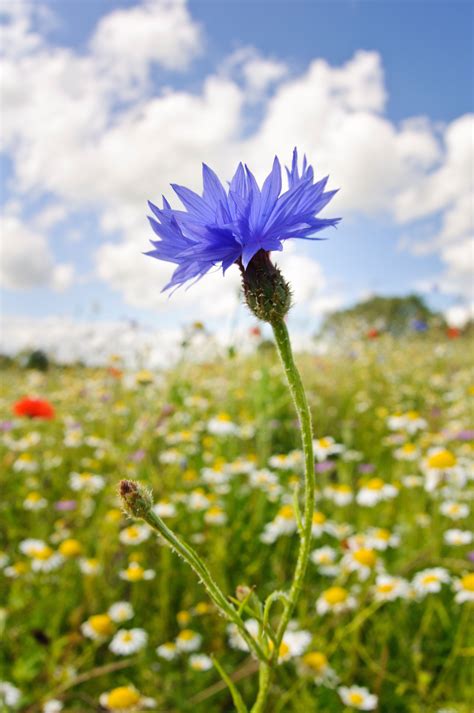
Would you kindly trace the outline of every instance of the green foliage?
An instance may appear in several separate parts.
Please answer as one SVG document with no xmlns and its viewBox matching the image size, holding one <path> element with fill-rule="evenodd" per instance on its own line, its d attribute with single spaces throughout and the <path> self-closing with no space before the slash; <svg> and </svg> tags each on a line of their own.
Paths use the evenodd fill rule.
<svg viewBox="0 0 474 713">
<path fill-rule="evenodd" d="M 257 687 L 255 663 L 247 653 L 230 648 L 226 624 L 210 607 L 203 588 L 181 560 L 151 537 L 135 547 L 121 542 L 118 534 L 132 523 L 120 510 L 116 487 L 121 478 L 137 479 L 153 489 L 155 500 L 172 500 L 177 512 L 168 522 L 203 556 L 224 592 L 232 594 L 244 584 L 252 589 L 251 607 L 276 589 L 285 590 L 294 566 L 297 538 L 286 534 L 268 546 L 259 537 L 284 504 L 291 502 L 298 467 L 276 468 L 268 465 L 270 457 L 299 449 L 299 435 L 280 365 L 273 350 L 263 348 L 248 358 L 236 351 L 234 358 L 199 364 L 186 360 L 144 383 L 133 374 L 114 376 L 106 369 L 52 368 L 34 376 L 34 391 L 54 404 L 58 416 L 51 422 L 20 420 L 1 437 L 0 547 L 8 557 L 0 572 L 0 680 L 11 681 L 23 692 L 19 711 L 37 713 L 51 696 L 63 700 L 67 713 L 97 712 L 101 693 L 130 683 L 157 701 L 155 710 L 172 713 L 229 713 L 233 704 L 215 669 L 195 671 L 185 654 L 170 662 L 158 657 L 155 649 L 189 627 L 203 636 L 200 652 L 215 656 L 225 673 L 236 672 L 235 684 L 244 700 L 253 700 Z M 317 508 L 331 521 L 361 534 L 380 526 L 400 536 L 400 544 L 377 555 L 386 571 L 411 581 L 418 571 L 433 566 L 446 568 L 454 582 L 471 569 L 467 554 L 473 545 L 449 546 L 443 535 L 450 528 L 468 529 L 468 520 L 453 521 L 439 513 L 445 494 L 405 485 L 406 475 L 422 475 L 426 457 L 432 447 L 449 448 L 465 468 L 473 450 L 459 433 L 472 423 L 470 355 L 463 340 L 437 340 L 426 334 L 416 337 L 353 342 L 351 354 L 301 355 L 299 359 L 318 437 L 330 436 L 345 447 L 345 454 L 330 456 L 333 467 L 317 469 Z M 324 652 L 342 685 L 360 684 L 379 696 L 379 710 L 389 713 L 436 713 L 442 709 L 469 713 L 472 696 L 472 605 L 457 603 L 450 582 L 423 599 L 400 599 L 373 607 L 374 574 L 361 582 L 355 573 L 341 579 L 357 600 L 355 611 L 318 616 L 314 603 L 334 581 L 312 563 L 294 617 L 297 628 L 311 633 L 310 650 Z M 313 682 L 297 657 L 280 665 L 270 692 L 269 713 L 342 713 L 345 709 L 336 689 Z M 103 614 L 116 601 L 131 602 L 135 617 L 115 628 L 143 628 L 148 634 L 147 647 L 123 658 L 109 651 L 110 637 L 96 642 L 84 636 L 82 626 L 92 615 Z M 343 484 L 356 493 L 370 476 L 398 487 L 397 497 L 366 508 L 353 501 L 342 507 L 324 495 L 326 487 Z M 19 545 L 27 538 L 41 539 L 57 552 L 64 540 L 78 540 L 82 554 L 68 557 L 52 572 L 34 572 Z M 31 388 L 31 373 L 12 366 L 5 373 L 0 419 L 10 421 L 12 403 Z M 427 424 L 414 434 L 391 432 L 386 422 L 391 413 L 417 411 Z M 103 477 L 105 486 L 96 492 L 71 488 L 71 473 L 89 473 Z M 154 579 L 130 582 L 120 576 L 132 560 L 155 573 Z M 252 485 L 247 470 L 272 470 L 277 486 L 273 491 Z M 346 544 L 325 532 L 313 538 L 313 549 L 328 545 L 344 556 Z M 420 454 L 412 461 L 399 460 L 394 453 L 404 442 L 414 443 Z M 80 558 L 96 558 L 101 569 L 93 576 L 81 571 Z M 225 524 L 212 524 L 206 516 L 215 505 L 227 516 Z M 34 492 L 46 500 L 44 508 L 36 510 L 24 505 Z M 204 511 L 190 504 L 197 492 L 210 500 Z M 214 420 L 237 427 L 221 435 L 209 425 Z M 276 603 L 269 614 L 277 625 L 282 605 Z M 217 475 L 231 465 L 231 475 L 222 486 Z M 470 483 L 456 495 L 469 503 Z M 202 478 L 206 468 L 215 469 L 215 481 Z M 375 468 L 370 475 L 361 472 L 361 464 Z M 18 565 L 17 578 L 4 573 Z"/>
<path fill-rule="evenodd" d="M 445 321 L 441 314 L 431 310 L 420 296 L 413 294 L 402 297 L 390 297 L 374 296 L 349 308 L 334 312 L 327 317 L 322 328 L 322 334 L 336 338 L 349 332 L 359 336 L 367 334 L 372 330 L 387 331 L 397 336 L 427 329 L 438 329 L 445 326 Z"/>
</svg>

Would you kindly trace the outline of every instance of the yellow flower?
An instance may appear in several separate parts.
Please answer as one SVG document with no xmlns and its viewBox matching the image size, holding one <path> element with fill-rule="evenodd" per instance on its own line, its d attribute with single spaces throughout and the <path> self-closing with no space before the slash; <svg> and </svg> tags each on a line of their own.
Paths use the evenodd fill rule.
<svg viewBox="0 0 474 713">
<path fill-rule="evenodd" d="M 326 520 L 326 516 L 322 513 L 318 511 L 314 511 L 312 521 L 313 525 L 319 525 L 323 524 Z"/>
<path fill-rule="evenodd" d="M 82 545 L 78 540 L 74 539 L 66 539 L 60 544 L 58 549 L 61 554 L 66 557 L 74 557 L 79 556 L 82 552 Z"/>
<path fill-rule="evenodd" d="M 468 591 L 470 592 L 474 592 L 474 573 L 470 573 L 463 576 L 460 580 L 460 584 L 463 589 Z"/>
<path fill-rule="evenodd" d="M 320 673 L 324 669 L 327 667 L 328 663 L 327 657 L 321 652 L 316 651 L 312 651 L 305 654 L 302 658 L 304 664 L 309 668 L 316 673 Z"/>
<path fill-rule="evenodd" d="M 443 469 L 450 468 L 456 465 L 456 458 L 450 451 L 446 449 L 442 449 L 428 457 L 427 464 L 429 468 L 438 469 Z"/>
<path fill-rule="evenodd" d="M 178 612 L 176 616 L 178 624 L 183 627 L 187 625 L 190 621 L 191 620 L 191 616 L 188 611 L 183 610 Z"/>
<path fill-rule="evenodd" d="M 293 507 L 290 505 L 283 505 L 278 512 L 277 517 L 283 518 L 284 519 L 289 520 L 294 518 L 294 514 Z"/>
<path fill-rule="evenodd" d="M 110 691 L 107 697 L 107 706 L 111 708 L 125 708 L 135 706 L 140 700 L 140 694 L 136 690 L 129 686 L 121 686 Z"/>
<path fill-rule="evenodd" d="M 100 614 L 89 617 L 88 623 L 95 633 L 101 636 L 108 636 L 112 634 L 114 630 L 114 626 L 112 620 L 108 614 Z"/>
<path fill-rule="evenodd" d="M 348 591 L 340 586 L 333 586 L 326 590 L 322 595 L 329 604 L 333 605 L 345 602 L 348 596 Z"/>
<path fill-rule="evenodd" d="M 373 567 L 376 562 L 376 555 L 374 551 L 370 549 L 364 548 L 360 548 L 362 549 L 355 550 L 352 555 L 354 559 L 360 564 L 367 567 Z"/>
</svg>

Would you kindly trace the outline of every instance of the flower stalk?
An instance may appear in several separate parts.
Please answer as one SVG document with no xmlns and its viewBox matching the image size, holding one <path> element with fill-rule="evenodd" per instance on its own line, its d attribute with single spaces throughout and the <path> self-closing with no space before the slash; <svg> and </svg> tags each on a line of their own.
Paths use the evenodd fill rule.
<svg viewBox="0 0 474 713">
<path fill-rule="evenodd" d="M 227 599 L 211 575 L 207 567 L 194 549 L 175 534 L 152 509 L 153 501 L 150 492 L 136 481 L 122 480 L 119 491 L 125 510 L 131 517 L 142 519 L 150 525 L 155 531 L 159 533 L 168 545 L 192 568 L 220 613 L 238 628 L 239 632 L 246 642 L 250 649 L 259 660 L 265 659 L 265 655 L 260 645 L 249 633 L 235 608 Z"/>
</svg>

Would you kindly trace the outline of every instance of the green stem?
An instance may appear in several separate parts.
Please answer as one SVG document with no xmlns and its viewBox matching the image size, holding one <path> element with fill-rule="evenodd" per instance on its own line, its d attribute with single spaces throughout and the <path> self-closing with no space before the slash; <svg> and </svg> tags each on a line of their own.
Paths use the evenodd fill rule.
<svg viewBox="0 0 474 713">
<path fill-rule="evenodd" d="M 257 699 L 251 709 L 250 713 L 262 713 L 265 709 L 271 682 L 271 677 L 272 669 L 270 665 L 261 661 L 259 668 L 259 687 Z"/>
<path fill-rule="evenodd" d="M 221 677 L 229 689 L 236 709 L 237 713 L 248 713 L 248 709 L 245 704 L 240 694 L 234 684 L 232 680 L 225 671 L 215 657 L 216 656 L 211 656 L 213 662 L 215 667 L 219 673 Z"/>
<path fill-rule="evenodd" d="M 311 415 L 302 381 L 293 357 L 289 335 L 285 322 L 281 319 L 272 323 L 276 343 L 296 409 L 300 425 L 305 467 L 303 520 L 296 566 L 289 594 L 278 627 L 276 637 L 276 644 L 273 654 L 274 663 L 278 660 L 279 648 L 285 632 L 301 592 L 310 554 L 315 496 L 315 479 Z"/>
<path fill-rule="evenodd" d="M 208 569 L 194 549 L 175 535 L 153 511 L 150 510 L 141 517 L 160 534 L 174 551 L 186 561 L 196 574 L 206 589 L 210 597 L 217 607 L 226 618 L 236 625 L 241 635 L 246 642 L 249 648 L 259 660 L 265 660 L 266 656 L 257 641 L 249 634 L 237 612 L 214 581 Z"/>
<path fill-rule="evenodd" d="M 300 425 L 305 467 L 304 490 L 304 511 L 302 516 L 295 505 L 295 514 L 298 520 L 298 528 L 300 539 L 297 561 L 289 593 L 284 599 L 278 592 L 268 597 L 264 619 L 266 625 L 272 603 L 278 598 L 282 598 L 284 603 L 283 611 L 274 640 L 273 651 L 270 664 L 261 661 L 259 671 L 259 689 L 257 699 L 250 713 L 261 713 L 265 710 L 270 688 L 273 669 L 277 665 L 281 643 L 301 592 L 310 554 L 315 494 L 315 482 L 312 427 L 311 416 L 303 384 L 294 360 L 288 330 L 283 319 L 272 321 L 272 326 L 277 347 L 297 413 Z"/>
</svg>

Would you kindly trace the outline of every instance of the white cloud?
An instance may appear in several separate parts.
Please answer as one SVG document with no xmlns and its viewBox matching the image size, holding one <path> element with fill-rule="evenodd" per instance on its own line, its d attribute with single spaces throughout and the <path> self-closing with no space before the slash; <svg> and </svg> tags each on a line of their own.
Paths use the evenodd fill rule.
<svg viewBox="0 0 474 713">
<path fill-rule="evenodd" d="M 221 71 L 224 76 L 234 77 L 241 80 L 248 91 L 250 100 L 262 98 L 262 95 L 270 88 L 285 77 L 289 71 L 287 64 L 275 58 L 262 56 L 256 48 L 247 46 L 240 48 L 231 54 L 224 62 Z"/>
<path fill-rule="evenodd" d="M 127 9 L 113 9 L 99 21 L 85 54 L 47 44 L 45 37 L 32 28 L 31 16 L 41 5 L 21 1 L 11 13 L 8 47 L 2 74 L 3 114 L 3 147 L 13 162 L 16 177 L 10 188 L 12 200 L 21 201 L 30 196 L 46 195 L 66 210 L 97 210 L 105 243 L 97 246 L 97 274 L 131 305 L 169 311 L 171 303 L 159 293 L 171 268 L 142 256 L 151 235 L 145 219 L 147 197 L 156 200 L 172 181 L 200 188 L 200 162 L 205 161 L 217 169 L 223 179 L 229 178 L 238 160 L 247 160 L 261 179 L 276 152 L 289 160 L 292 147 L 298 145 L 315 165 L 318 175 L 330 172 L 332 185 L 343 188 L 325 214 L 387 215 L 402 224 L 441 213 L 441 233 L 432 245 L 446 265 L 446 285 L 451 289 L 468 281 L 463 271 L 468 254 L 465 241 L 472 219 L 470 202 L 472 158 L 472 122 L 464 116 L 445 127 L 443 135 L 427 118 L 415 117 L 397 125 L 383 116 L 387 98 L 381 56 L 375 52 L 359 51 L 346 63 L 335 68 L 323 59 L 315 59 L 302 74 L 291 74 L 285 63 L 245 47 L 229 57 L 222 68 L 204 79 L 201 88 L 192 92 L 162 87 L 153 95 L 146 83 L 153 63 L 169 69 L 184 69 L 203 47 L 203 35 L 183 0 L 145 0 Z M 36 232 L 27 229 L 9 259 L 17 270 L 3 276 L 5 285 L 69 284 L 71 268 L 56 265 L 42 233 L 61 217 L 59 211 L 37 215 Z M 205 318 L 229 312 L 236 303 L 238 276 L 210 276 L 189 293 L 182 291 L 173 296 L 172 309 L 184 313 L 198 306 Z M 319 266 L 294 252 L 282 259 L 290 272 L 295 267 L 296 300 L 313 314 L 341 303 L 343 296 L 326 284 Z M 262 122 L 247 136 L 246 111 L 257 95 L 261 98 Z M 38 250 L 38 263 L 31 266 L 27 246 L 33 242 Z M 121 89 L 122 106 L 118 108 L 115 100 Z"/>
<path fill-rule="evenodd" d="M 151 65 L 155 63 L 172 70 L 181 70 L 187 67 L 189 63 L 202 49 L 202 33 L 196 22 L 192 19 L 186 6 L 185 0 L 145 0 L 142 4 L 130 8 L 116 10 L 104 16 L 99 22 L 90 43 L 91 50 L 97 61 L 98 69 L 114 77 L 117 82 L 144 81 L 147 77 Z"/>
<path fill-rule="evenodd" d="M 439 215 L 440 229 L 423 241 L 405 242 L 405 246 L 414 254 L 437 254 L 444 266 L 443 272 L 433 278 L 443 292 L 460 296 L 474 303 L 474 119 L 474 115 L 465 115 L 447 126 L 443 135 L 443 152 L 442 159 L 434 169 L 421 176 L 418 181 L 400 193 L 396 202 L 396 217 L 403 223 L 433 215 Z"/>
<path fill-rule="evenodd" d="M 0 284 L 4 287 L 14 290 L 24 290 L 36 287 L 49 286 L 58 291 L 62 291 L 68 288 L 74 279 L 74 267 L 67 264 L 56 264 L 52 253 L 44 236 L 32 230 L 13 215 L 6 215 L 0 221 L 0 234 L 2 243 L 0 265 Z"/>
</svg>

